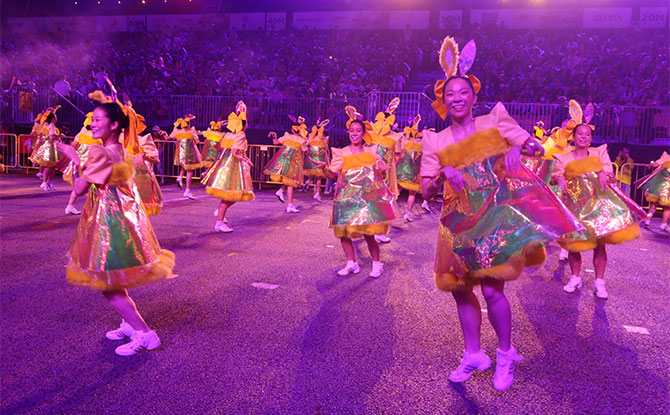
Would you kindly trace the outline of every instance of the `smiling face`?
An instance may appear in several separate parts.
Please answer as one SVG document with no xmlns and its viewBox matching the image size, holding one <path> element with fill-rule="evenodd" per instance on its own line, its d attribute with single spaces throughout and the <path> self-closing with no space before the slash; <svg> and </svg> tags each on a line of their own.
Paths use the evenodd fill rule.
<svg viewBox="0 0 670 415">
<path fill-rule="evenodd" d="M 461 78 L 453 78 L 447 82 L 444 88 L 444 103 L 452 117 L 456 119 L 462 119 L 471 115 L 472 108 L 478 97 L 475 95 L 470 83 L 466 80 Z"/>
<path fill-rule="evenodd" d="M 103 108 L 97 107 L 93 112 L 91 123 L 91 127 L 92 137 L 95 139 L 101 139 L 104 143 L 113 133 L 118 135 L 119 123 L 117 122 L 111 122 L 110 118 Z"/>
<path fill-rule="evenodd" d="M 355 146 L 359 146 L 363 140 L 364 132 L 363 126 L 361 122 L 353 121 L 350 125 L 348 133 L 349 133 L 349 137 L 351 144 Z"/>
<path fill-rule="evenodd" d="M 591 128 L 587 125 L 581 124 L 583 125 L 579 125 L 575 128 L 574 135 L 574 140 L 576 148 L 589 148 L 592 138 L 592 132 Z"/>
</svg>

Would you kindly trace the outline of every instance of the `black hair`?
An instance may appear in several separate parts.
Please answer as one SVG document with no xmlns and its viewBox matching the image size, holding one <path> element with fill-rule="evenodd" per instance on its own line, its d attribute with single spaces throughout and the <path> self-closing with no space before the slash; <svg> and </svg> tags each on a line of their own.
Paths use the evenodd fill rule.
<svg viewBox="0 0 670 415">
<path fill-rule="evenodd" d="M 447 80 L 444 86 L 445 89 L 450 82 L 455 79 L 461 79 L 466 81 L 470 87 L 473 93 L 473 95 L 477 95 L 476 94 L 474 90 L 474 87 L 471 80 L 467 77 L 465 77 L 460 75 L 456 75 L 447 79 Z"/>
<path fill-rule="evenodd" d="M 579 123 L 573 130 L 573 135 L 576 135 L 577 131 L 578 131 L 579 127 L 585 126 L 588 127 L 589 130 L 591 130 L 591 129 L 590 125 L 583 123 Z"/>
<path fill-rule="evenodd" d="M 46 124 L 48 124 L 52 123 L 55 117 L 56 117 L 55 113 L 51 112 L 47 117 L 45 121 Z"/>
<path fill-rule="evenodd" d="M 128 128 L 130 121 L 127 115 L 124 114 L 122 109 L 118 103 L 114 102 L 108 103 L 99 103 L 96 105 L 96 109 L 99 108 L 103 110 L 112 123 L 117 121 L 119 124 L 119 133 L 124 129 Z"/>
<path fill-rule="evenodd" d="M 358 119 L 353 119 L 355 120 L 352 120 L 349 126 L 349 130 L 353 124 L 356 123 L 360 124 L 361 127 L 364 133 L 366 131 L 366 127 L 363 121 L 362 121 Z"/>
</svg>

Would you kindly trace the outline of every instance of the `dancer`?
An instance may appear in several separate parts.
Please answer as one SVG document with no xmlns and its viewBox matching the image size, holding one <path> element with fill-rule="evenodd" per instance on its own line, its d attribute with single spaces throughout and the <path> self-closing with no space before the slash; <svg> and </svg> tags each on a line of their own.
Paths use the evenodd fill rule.
<svg viewBox="0 0 670 415">
<path fill-rule="evenodd" d="M 394 113 L 401 101 L 396 97 L 389 103 L 384 111 L 376 114 L 375 120 L 369 133 L 365 135 L 367 145 L 376 145 L 378 153 L 386 165 L 390 166 L 389 170 L 382 173 L 384 179 L 391 192 L 397 196 L 399 192 L 396 174 L 397 153 L 400 153 L 399 141 L 402 136 L 401 134 L 392 130 L 392 127 L 396 124 Z M 387 243 L 392 240 L 385 234 L 383 235 L 376 235 L 375 238 L 378 242 Z"/>
<path fill-rule="evenodd" d="M 656 168 L 651 174 L 643 178 L 636 183 L 639 188 L 645 191 L 646 200 L 650 202 L 648 214 L 643 224 L 646 228 L 650 226 L 650 220 L 653 216 L 658 205 L 663 207 L 662 223 L 660 229 L 670 233 L 670 227 L 668 223 L 670 218 L 670 155 L 665 151 L 657 161 L 651 163 L 651 167 Z"/>
<path fill-rule="evenodd" d="M 226 123 L 211 121 L 210 126 L 207 130 L 201 133 L 205 138 L 205 143 L 202 149 L 201 156 L 204 168 L 210 168 L 217 159 L 220 147 L 220 142 L 224 134 L 221 130 L 222 126 Z"/>
<path fill-rule="evenodd" d="M 119 329 L 107 332 L 106 337 L 113 340 L 119 340 L 130 337 L 131 341 L 116 348 L 116 353 L 127 357 L 144 350 L 152 350 L 160 346 L 160 341 L 155 331 L 150 328 L 140 314 L 127 291 L 130 287 L 162 279 L 173 278 L 174 256 L 172 252 L 161 249 L 141 202 L 133 180 L 133 158 L 126 156 L 120 137 L 121 132 L 129 127 L 129 118 L 125 115 L 126 109 L 115 102 L 98 103 L 93 113 L 91 126 L 93 138 L 102 140 L 102 145 L 93 145 L 79 175 L 78 170 L 74 172 L 74 190 L 79 195 L 89 193 L 69 253 L 69 262 L 67 266 L 67 279 L 71 284 L 86 286 L 101 291 L 113 308 L 123 317 Z M 76 164 L 80 164 L 76 150 L 71 146 L 58 143 L 59 151 Z"/>
<path fill-rule="evenodd" d="M 613 170 L 606 144 L 595 148 L 590 147 L 593 127 L 589 123 L 593 116 L 593 107 L 590 103 L 583 112 L 577 101 L 571 100 L 569 104 L 571 117 L 574 124 L 574 149 L 568 153 L 554 155 L 556 166 L 552 173 L 561 188 L 561 199 L 565 205 L 581 222 L 586 229 L 582 232 L 571 233 L 562 237 L 558 242 L 561 246 L 569 251 L 568 259 L 571 271 L 569 282 L 562 289 L 569 294 L 582 286 L 581 272 L 581 251 L 594 250 L 593 260 L 595 272 L 594 290 L 597 298 L 608 299 L 604 278 L 607 257 L 605 244 L 620 244 L 639 237 L 640 233 L 638 222 L 645 217 L 644 211 L 614 184 Z"/>
<path fill-rule="evenodd" d="M 515 362 L 522 359 L 511 343 L 511 308 L 504 291 L 505 282 L 518 278 L 525 267 L 542 263 L 545 257 L 543 245 L 569 232 L 580 229 L 579 223 L 565 208 L 542 180 L 519 163 L 522 146 L 532 156 L 541 146 L 511 118 L 502 103 L 496 104 L 490 114 L 474 118 L 471 112 L 482 83 L 472 75 L 465 75 L 474 61 L 476 50 L 474 41 L 470 41 L 459 55 L 458 45 L 450 36 L 443 41 L 440 53 L 440 63 L 446 74 L 446 80 L 437 81 L 435 88 L 436 99 L 432 106 L 444 120 L 450 112 L 453 125 L 438 133 L 424 130 L 421 169 L 423 197 L 430 200 L 444 185 L 444 200 L 440 219 L 435 266 L 435 283 L 440 290 L 451 291 L 456 303 L 465 343 L 465 351 L 459 367 L 449 375 L 451 382 L 462 382 L 468 379 L 475 369 L 484 370 L 490 366 L 491 360 L 480 347 L 481 307 L 472 287 L 480 285 L 487 304 L 488 316 L 498 338 L 497 361 L 493 384 L 496 389 L 505 390 L 512 384 Z M 460 75 L 456 74 L 460 63 Z"/>
<path fill-rule="evenodd" d="M 60 134 L 56 127 L 57 118 L 56 113 L 60 106 L 46 109 L 43 113 L 40 120 L 41 130 L 38 135 L 36 146 L 29 159 L 43 168 L 42 175 L 42 181 L 40 188 L 46 191 L 54 191 L 53 178 L 55 171 L 55 167 L 61 157 L 57 150 L 56 143 L 60 141 Z"/>
<path fill-rule="evenodd" d="M 245 154 L 247 143 L 245 132 L 247 125 L 246 114 L 247 108 L 243 101 L 239 101 L 234 111 L 229 114 L 226 125 L 229 130 L 220 141 L 221 154 L 212 166 L 205 174 L 202 180 L 208 194 L 221 200 L 218 209 L 215 231 L 228 233 L 234 230 L 226 224 L 225 215 L 230 207 L 237 202 L 254 200 L 253 185 L 250 169 L 253 165 Z"/>
<path fill-rule="evenodd" d="M 184 118 L 179 118 L 174 124 L 174 128 L 169 137 L 177 140 L 178 142 L 174 160 L 174 165 L 181 166 L 180 172 L 177 181 L 179 187 L 184 188 L 182 180 L 185 171 L 187 176 L 186 181 L 186 186 L 183 196 L 192 200 L 196 200 L 191 191 L 191 182 L 194 170 L 202 167 L 202 160 L 196 145 L 200 143 L 195 128 L 191 126 L 190 122 L 196 117 L 192 115 L 188 115 Z"/>
<path fill-rule="evenodd" d="M 339 175 L 334 197 L 330 226 L 334 228 L 335 236 L 339 238 L 347 260 L 346 266 L 337 272 L 342 276 L 360 272 L 352 239 L 364 237 L 373 261 L 370 276 L 374 278 L 380 277 L 383 271 L 383 264 L 380 259 L 379 246 L 374 236 L 388 233 L 390 226 L 389 222 L 396 217 L 394 209 L 394 196 L 381 177 L 381 171 L 390 169 L 378 155 L 376 146 L 365 146 L 363 140 L 366 130 L 365 124 L 358 118 L 350 119 L 347 123 L 350 145 L 341 149 L 332 148 L 333 156 L 329 170 Z"/>
<path fill-rule="evenodd" d="M 304 118 L 300 116 L 297 119 L 289 114 L 289 116 L 293 123 L 291 133 L 285 133 L 281 138 L 277 138 L 276 132 L 270 132 L 268 137 L 272 139 L 275 145 L 282 144 L 282 147 L 268 163 L 265 167 L 264 173 L 270 176 L 273 181 L 282 183 L 281 188 L 275 193 L 281 203 L 285 203 L 284 190 L 287 191 L 288 204 L 286 210 L 289 213 L 298 213 L 299 211 L 294 205 L 293 200 L 294 188 L 302 185 L 303 177 L 304 153 L 307 149 L 307 129 Z"/>
<path fill-rule="evenodd" d="M 313 198 L 322 204 L 321 191 L 322 179 L 326 176 L 325 169 L 329 165 L 328 146 L 328 136 L 324 136 L 324 127 L 331 122 L 327 119 L 322 121 L 317 121 L 317 125 L 313 126 L 307 144 L 309 152 L 305 160 L 304 175 L 316 179 Z M 326 167 L 319 167 L 321 164 Z"/>
<path fill-rule="evenodd" d="M 420 167 L 421 161 L 422 146 L 421 141 L 422 133 L 418 132 L 418 126 L 422 117 L 418 115 L 411 121 L 411 125 L 404 128 L 404 134 L 400 141 L 400 145 L 402 152 L 396 167 L 397 181 L 399 186 L 409 191 L 406 210 L 403 219 L 407 222 L 413 221 L 412 210 L 415 201 L 416 193 L 421 191 Z M 427 212 L 431 212 L 427 200 L 424 200 L 421 206 Z"/>
<path fill-rule="evenodd" d="M 91 146 L 95 144 L 102 144 L 101 140 L 92 138 L 91 129 L 91 118 L 94 113 L 90 112 L 86 114 L 86 118 L 80 131 L 75 137 L 73 142 L 73 146 L 76 150 L 79 157 L 80 164 L 76 164 L 72 161 L 68 159 L 65 168 L 62 170 L 63 174 L 63 179 L 68 183 L 73 184 L 73 177 L 75 172 L 80 173 L 81 166 L 86 162 Z M 78 215 L 82 213 L 75 208 L 74 204 L 78 197 L 73 188 L 71 193 L 65 210 L 65 214 Z"/>
</svg>

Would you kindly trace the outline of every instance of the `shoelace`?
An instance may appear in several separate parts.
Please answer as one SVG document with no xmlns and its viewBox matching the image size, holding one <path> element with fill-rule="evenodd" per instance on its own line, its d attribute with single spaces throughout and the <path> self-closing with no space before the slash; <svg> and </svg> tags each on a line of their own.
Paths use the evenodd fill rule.
<svg viewBox="0 0 670 415">
<path fill-rule="evenodd" d="M 515 362 L 519 360 L 523 360 L 523 357 L 515 353 L 513 356 L 507 356 L 503 357 L 499 356 L 497 360 L 497 366 L 503 368 L 507 367 L 507 371 L 506 375 L 512 374 L 514 370 Z"/>
</svg>

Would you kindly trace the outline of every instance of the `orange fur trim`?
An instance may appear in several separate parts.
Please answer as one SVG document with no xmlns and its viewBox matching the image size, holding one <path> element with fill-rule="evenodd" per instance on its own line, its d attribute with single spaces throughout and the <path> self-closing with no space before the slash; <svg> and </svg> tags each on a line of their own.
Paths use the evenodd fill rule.
<svg viewBox="0 0 670 415">
<path fill-rule="evenodd" d="M 398 185 L 408 190 L 417 192 L 421 192 L 421 185 L 418 184 L 413 182 L 403 181 L 398 181 Z"/>
<path fill-rule="evenodd" d="M 236 202 L 249 201 L 254 200 L 255 196 L 252 191 L 245 191 L 223 190 L 207 187 L 206 189 L 206 193 L 211 196 L 227 201 L 232 202 Z"/>
<path fill-rule="evenodd" d="M 359 225 L 334 225 L 334 233 L 337 238 L 346 238 L 355 239 L 363 237 L 363 235 L 386 235 L 390 230 L 390 224 L 386 223 L 380 223 L 382 224 Z"/>
<path fill-rule="evenodd" d="M 572 161 L 566 164 L 565 169 L 565 178 L 572 178 L 577 177 L 590 172 L 599 172 L 602 170 L 602 166 L 600 160 L 597 156 L 590 156 L 585 158 L 577 160 Z"/>
<path fill-rule="evenodd" d="M 639 238 L 641 235 L 641 233 L 638 222 L 628 227 L 614 232 L 608 235 L 598 239 L 598 244 L 620 244 Z"/>
<path fill-rule="evenodd" d="M 460 169 L 473 163 L 495 155 L 506 153 L 510 147 L 496 128 L 492 128 L 483 131 L 479 131 L 467 138 L 446 147 L 436 153 L 440 161 L 441 167 L 450 166 Z"/>
<path fill-rule="evenodd" d="M 598 242 L 595 238 L 590 238 L 586 240 L 562 240 L 560 239 L 556 242 L 563 248 L 571 252 L 581 252 L 591 250 L 597 246 Z"/>
</svg>

